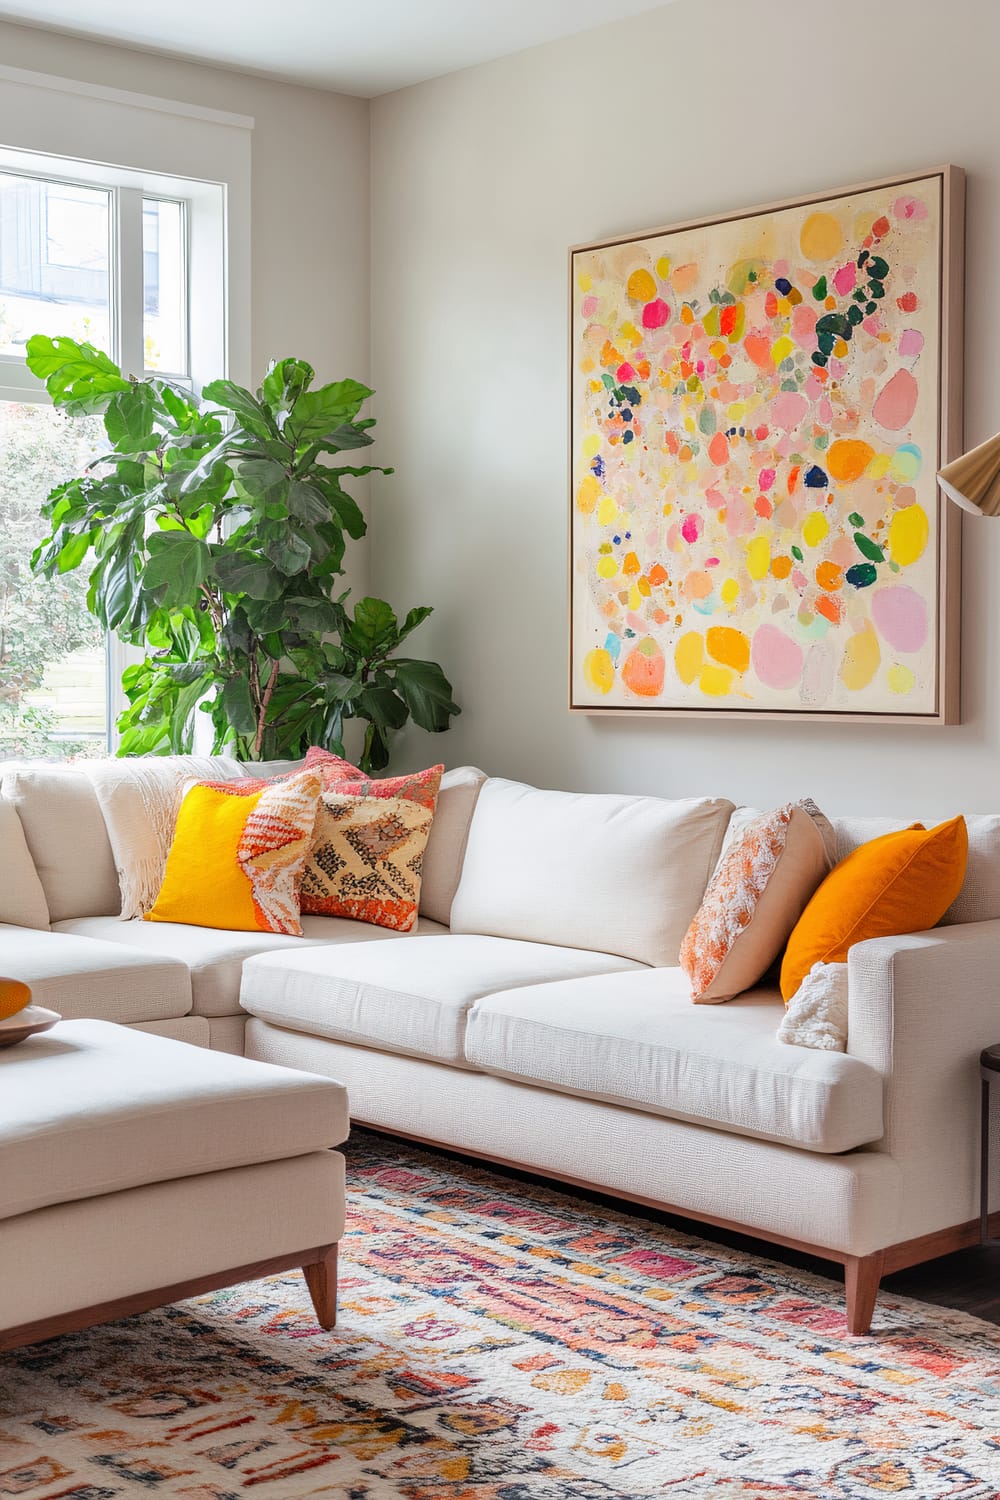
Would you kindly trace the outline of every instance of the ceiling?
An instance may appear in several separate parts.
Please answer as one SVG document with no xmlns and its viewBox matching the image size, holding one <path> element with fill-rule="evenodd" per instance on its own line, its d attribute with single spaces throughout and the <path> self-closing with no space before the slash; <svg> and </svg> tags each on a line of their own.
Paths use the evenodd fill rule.
<svg viewBox="0 0 1000 1500">
<path fill-rule="evenodd" d="M 0 18 L 76 35 L 366 97 L 370 97 L 602 25 L 625 21 L 661 6 L 665 0 L 279 0 L 168 0 L 10 0 L 0 0 Z"/>
</svg>

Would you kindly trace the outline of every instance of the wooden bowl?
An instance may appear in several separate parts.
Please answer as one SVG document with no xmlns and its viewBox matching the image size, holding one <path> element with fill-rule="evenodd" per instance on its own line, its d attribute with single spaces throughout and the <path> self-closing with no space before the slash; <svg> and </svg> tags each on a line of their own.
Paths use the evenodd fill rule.
<svg viewBox="0 0 1000 1500">
<path fill-rule="evenodd" d="M 0 1022 L 0 1049 L 10 1047 L 25 1040 L 32 1035 L 49 1030 L 62 1019 L 60 1013 L 35 1005 L 28 1005 L 14 1015 Z"/>
</svg>

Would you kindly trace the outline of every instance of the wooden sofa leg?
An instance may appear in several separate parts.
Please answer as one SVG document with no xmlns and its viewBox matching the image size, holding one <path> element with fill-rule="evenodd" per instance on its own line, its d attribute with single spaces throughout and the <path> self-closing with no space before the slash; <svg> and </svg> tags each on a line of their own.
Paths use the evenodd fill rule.
<svg viewBox="0 0 1000 1500">
<path fill-rule="evenodd" d="M 337 1304 L 337 1281 L 338 1247 L 335 1243 L 322 1259 L 302 1267 L 303 1272 L 320 1327 L 328 1331 L 336 1325 Z"/>
<path fill-rule="evenodd" d="M 851 1335 L 865 1335 L 869 1333 L 875 1305 L 883 1270 L 884 1252 L 879 1251 L 866 1256 L 852 1256 L 845 1259 L 845 1280 L 848 1329 Z"/>
</svg>

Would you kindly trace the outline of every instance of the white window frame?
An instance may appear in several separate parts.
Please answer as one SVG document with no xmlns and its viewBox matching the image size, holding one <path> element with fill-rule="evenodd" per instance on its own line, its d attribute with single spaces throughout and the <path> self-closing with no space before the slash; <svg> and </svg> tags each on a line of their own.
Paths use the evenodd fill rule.
<svg viewBox="0 0 1000 1500">
<path fill-rule="evenodd" d="M 209 380 L 228 374 L 227 197 L 225 184 L 183 179 L 159 173 L 66 159 L 9 148 L 0 148 L 0 172 L 73 185 L 98 187 L 110 191 L 110 306 L 111 356 L 125 373 L 142 378 L 148 374 L 181 380 L 198 390 Z M 184 207 L 187 373 L 145 370 L 143 247 L 143 199 L 178 200 Z M 142 659 L 142 652 L 109 633 L 106 640 L 107 744 L 112 752 L 117 742 L 116 719 L 128 705 L 120 683 L 126 666 Z M 28 369 L 23 356 L 0 354 L 0 401 L 51 403 L 44 386 Z"/>
</svg>

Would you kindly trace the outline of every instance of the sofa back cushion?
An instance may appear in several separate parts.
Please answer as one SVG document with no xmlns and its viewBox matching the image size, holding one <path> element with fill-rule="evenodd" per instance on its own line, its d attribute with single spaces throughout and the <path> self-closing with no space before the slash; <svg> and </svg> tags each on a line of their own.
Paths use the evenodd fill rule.
<svg viewBox="0 0 1000 1500">
<path fill-rule="evenodd" d="M 120 907 L 119 887 L 109 838 L 93 786 L 84 774 L 72 768 L 40 764 L 5 770 L 3 792 L 17 810 L 29 850 L 46 899 L 52 923 L 77 917 L 118 914 Z"/>
<path fill-rule="evenodd" d="M 940 926 L 1000 919 L 1000 815 L 966 815 L 965 820 L 968 836 L 968 857 L 965 878 L 959 894 L 940 920 Z M 859 846 L 881 836 L 910 827 L 917 819 L 929 827 L 941 818 L 916 816 L 909 818 L 892 819 L 883 817 L 858 818 L 852 817 L 831 819 L 837 837 L 837 857 L 840 861 Z"/>
<path fill-rule="evenodd" d="M 50 919 L 45 894 L 32 860 L 17 811 L 11 802 L 0 796 L 0 923 L 43 930 L 48 929 Z"/>
<path fill-rule="evenodd" d="M 445 772 L 442 778 L 434 817 L 424 855 L 419 904 L 420 914 L 448 926 L 450 921 L 452 906 L 462 873 L 470 827 L 480 791 L 487 778 L 484 772 L 473 766 L 461 766 Z"/>
<path fill-rule="evenodd" d="M 677 965 L 680 943 L 697 909 L 718 856 L 733 805 L 723 799 L 664 800 L 655 798 L 546 791 L 506 780 L 490 779 L 481 788 L 469 831 L 464 867 L 451 910 L 452 931 L 514 938 L 616 954 L 652 965 Z"/>
</svg>

